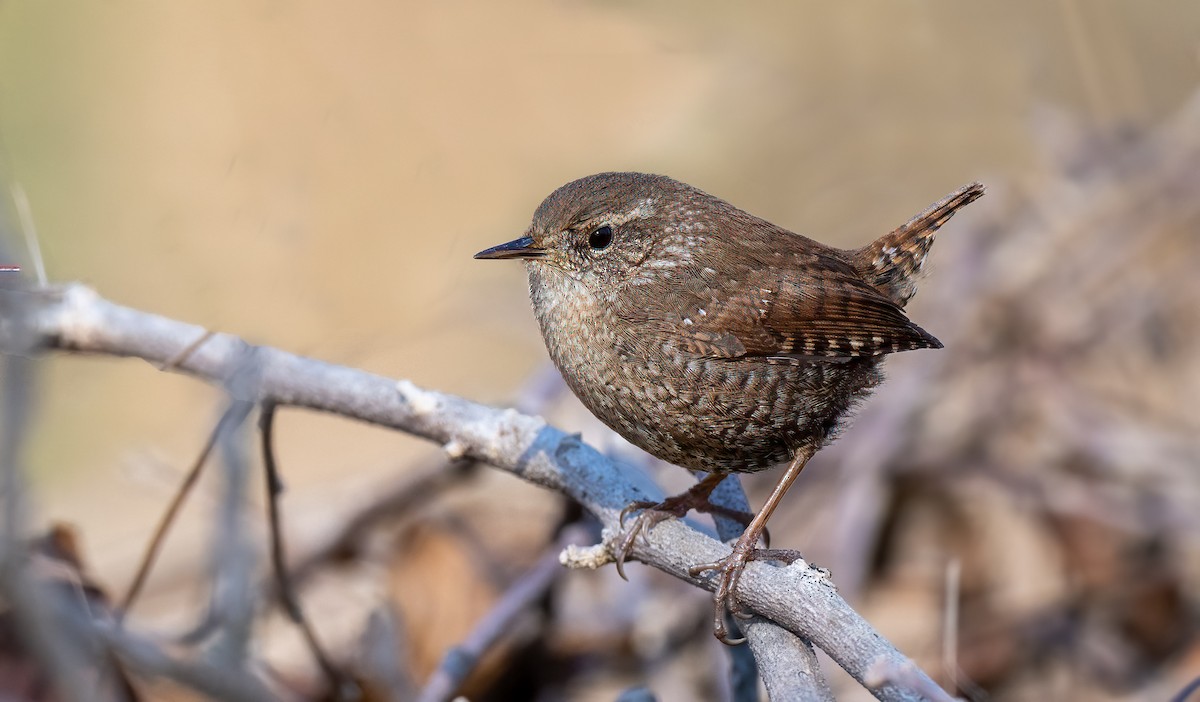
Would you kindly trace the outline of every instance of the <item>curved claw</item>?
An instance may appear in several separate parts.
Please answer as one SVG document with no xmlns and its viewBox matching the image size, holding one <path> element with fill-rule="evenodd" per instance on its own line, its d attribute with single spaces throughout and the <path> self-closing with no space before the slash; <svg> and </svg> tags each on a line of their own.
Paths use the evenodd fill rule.
<svg viewBox="0 0 1200 702">
<path fill-rule="evenodd" d="M 742 560 L 740 565 L 734 564 L 722 568 L 721 581 L 714 599 L 714 634 L 718 640 L 727 645 L 731 646 L 740 644 L 746 641 L 745 637 L 731 638 L 726 625 L 726 611 L 739 617 L 742 613 L 740 607 L 736 599 L 735 595 L 740 573 L 746 561 Z M 732 555 L 722 563 L 726 563 L 734 559 Z"/>
<path fill-rule="evenodd" d="M 623 529 L 625 520 L 631 512 L 652 508 L 656 506 L 656 503 L 648 501 L 641 500 L 632 502 L 623 509 L 619 516 L 618 523 L 619 527 Z"/>
<path fill-rule="evenodd" d="M 716 614 L 718 618 L 714 625 L 714 636 L 722 643 L 729 646 L 735 646 L 745 643 L 747 639 L 743 636 L 735 638 L 730 638 L 728 630 L 720 614 Z"/>
<path fill-rule="evenodd" d="M 638 534 L 644 531 L 645 525 L 641 514 L 631 527 L 623 533 L 621 539 L 615 546 L 613 550 L 615 565 L 618 575 L 624 580 L 629 581 L 624 569 L 624 563 L 628 558 Z M 634 503 L 624 509 L 619 520 L 620 527 L 624 529 L 624 520 L 626 513 L 638 503 Z"/>
<path fill-rule="evenodd" d="M 743 619 L 751 616 L 744 613 L 735 596 L 741 573 L 747 562 L 752 559 L 751 553 L 735 549 L 731 554 L 720 561 L 697 565 L 689 568 L 689 574 L 695 577 L 712 570 L 719 571 L 718 585 L 714 598 L 714 636 L 725 645 L 737 645 L 744 642 L 745 638 L 731 638 L 725 620 L 726 611 Z"/>
<path fill-rule="evenodd" d="M 707 477 L 687 492 L 669 498 L 659 503 L 647 501 L 635 501 L 626 506 L 619 515 L 618 522 L 620 529 L 625 530 L 620 539 L 613 547 L 613 555 L 618 574 L 624 579 L 628 579 L 624 570 L 624 564 L 632 551 L 636 539 L 640 533 L 644 542 L 648 537 L 649 530 L 658 523 L 672 517 L 681 518 L 691 509 L 709 511 L 713 507 L 707 498 L 713 488 L 720 482 L 722 476 L 716 475 Z M 625 520 L 632 512 L 641 511 L 627 531 L 625 529 Z M 731 511 L 740 518 L 746 516 L 739 512 Z"/>
<path fill-rule="evenodd" d="M 709 571 L 719 571 L 718 584 L 714 599 L 714 634 L 718 640 L 728 645 L 735 645 L 745 641 L 744 637 L 739 639 L 730 638 L 725 621 L 726 612 L 742 620 L 750 619 L 753 615 L 745 610 L 737 599 L 736 594 L 746 564 L 753 560 L 775 560 L 792 562 L 802 557 L 798 551 L 761 549 L 744 549 L 739 543 L 730 554 L 720 561 L 692 566 L 688 571 L 691 576 L 697 577 Z"/>
<path fill-rule="evenodd" d="M 629 548 L 624 539 L 621 544 L 617 545 L 613 552 L 616 570 L 618 574 L 624 581 L 629 581 L 624 571 L 623 565 L 628 556 Z"/>
<path fill-rule="evenodd" d="M 658 503 L 639 501 L 630 504 L 623 509 L 619 517 L 619 525 L 624 529 L 624 522 L 629 513 L 638 510 L 643 510 L 634 520 L 629 528 L 625 530 L 620 539 L 613 548 L 613 553 L 616 569 L 621 578 L 628 581 L 623 565 L 632 551 L 636 539 L 640 535 L 645 543 L 648 538 L 648 532 L 652 527 L 669 518 L 681 516 L 675 506 L 664 503 Z"/>
</svg>

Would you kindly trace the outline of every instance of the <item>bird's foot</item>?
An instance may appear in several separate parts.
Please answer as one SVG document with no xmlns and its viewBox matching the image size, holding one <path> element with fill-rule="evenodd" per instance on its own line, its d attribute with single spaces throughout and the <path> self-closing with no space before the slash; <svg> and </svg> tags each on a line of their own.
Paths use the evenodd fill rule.
<svg viewBox="0 0 1200 702">
<path fill-rule="evenodd" d="M 693 489 L 675 496 L 671 496 L 658 503 L 647 501 L 636 501 L 625 507 L 620 514 L 619 523 L 622 533 L 613 548 L 613 554 L 618 574 L 624 579 L 628 579 L 624 572 L 623 565 L 632 551 L 635 542 L 640 534 L 644 543 L 649 530 L 659 523 L 670 518 L 682 518 L 692 509 L 711 512 L 719 508 L 708 501 L 708 493 Z M 627 529 L 624 521 L 632 512 L 640 512 Z M 726 510 L 739 518 L 750 516 L 735 510 Z"/>
<path fill-rule="evenodd" d="M 684 493 L 666 498 L 663 502 L 637 501 L 625 507 L 619 515 L 619 525 L 622 532 L 612 550 L 618 574 L 627 581 L 623 566 L 632 551 L 636 539 L 640 535 L 645 543 L 649 530 L 659 523 L 671 517 L 682 518 L 691 510 L 705 512 L 737 521 L 747 526 L 754 520 L 754 514 L 711 503 L 710 494 L 725 478 L 723 474 L 711 473 Z M 625 520 L 632 512 L 640 512 L 630 527 L 625 530 Z M 770 542 L 769 532 L 763 527 L 762 536 L 768 547 Z"/>
<path fill-rule="evenodd" d="M 741 619 L 747 619 L 751 616 L 744 611 L 737 599 L 736 594 L 741 575 L 749 562 L 755 560 L 772 560 L 785 562 L 789 564 L 801 558 L 800 552 L 792 550 L 754 548 L 756 539 L 747 539 L 745 535 L 735 543 L 732 553 L 719 561 L 698 565 L 689 569 L 689 574 L 696 578 L 710 571 L 718 571 L 718 585 L 714 598 L 714 634 L 718 640 L 728 645 L 735 645 L 745 642 L 744 638 L 734 639 L 730 637 L 725 616 L 727 612 Z"/>
</svg>

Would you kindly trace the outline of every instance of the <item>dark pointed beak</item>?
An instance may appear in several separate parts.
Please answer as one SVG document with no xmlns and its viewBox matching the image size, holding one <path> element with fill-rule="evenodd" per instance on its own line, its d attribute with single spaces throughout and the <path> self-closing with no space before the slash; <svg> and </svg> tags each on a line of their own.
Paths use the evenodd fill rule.
<svg viewBox="0 0 1200 702">
<path fill-rule="evenodd" d="M 474 259 L 531 259 L 543 257 L 547 254 L 544 249 L 535 247 L 532 237 L 527 236 L 503 244 L 486 249 L 474 255 Z"/>
</svg>

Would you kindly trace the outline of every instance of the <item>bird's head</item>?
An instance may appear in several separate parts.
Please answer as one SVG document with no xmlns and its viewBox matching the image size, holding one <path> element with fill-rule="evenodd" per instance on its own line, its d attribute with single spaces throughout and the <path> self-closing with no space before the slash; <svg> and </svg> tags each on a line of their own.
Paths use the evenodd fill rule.
<svg viewBox="0 0 1200 702">
<path fill-rule="evenodd" d="M 664 176 L 635 173 L 603 173 L 579 179 L 562 186 L 545 199 L 535 212 L 532 223 L 521 238 L 482 251 L 474 256 L 478 259 L 521 259 L 526 261 L 532 278 L 564 275 L 596 293 L 615 289 L 631 281 L 646 280 L 667 273 L 686 258 L 687 230 L 704 230 L 695 219 L 702 214 L 704 193 Z"/>
</svg>

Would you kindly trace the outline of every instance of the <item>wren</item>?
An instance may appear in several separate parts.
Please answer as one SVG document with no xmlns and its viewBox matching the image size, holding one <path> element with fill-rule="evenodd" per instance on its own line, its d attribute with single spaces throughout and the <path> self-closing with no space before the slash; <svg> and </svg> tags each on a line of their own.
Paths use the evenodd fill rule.
<svg viewBox="0 0 1200 702">
<path fill-rule="evenodd" d="M 693 488 L 658 504 L 636 503 L 625 511 L 642 510 L 613 550 L 620 573 L 637 536 L 668 516 L 682 517 L 689 509 L 722 512 L 707 499 L 728 473 L 757 472 L 788 461 L 786 472 L 724 560 L 694 567 L 691 574 L 719 571 L 714 628 L 718 638 L 729 644 L 723 612 L 740 613 L 735 591 L 744 566 L 754 558 L 779 557 L 777 552 L 755 549 L 770 516 L 813 453 L 833 439 L 852 408 L 881 382 L 880 362 L 887 353 L 942 347 L 936 338 L 909 320 L 902 310 L 912 295 L 937 229 L 960 208 L 981 196 L 985 188 L 977 182 L 959 189 L 901 227 L 860 249 L 841 250 L 788 231 L 689 185 L 662 176 L 637 173 L 601 173 L 567 183 L 542 201 L 523 237 L 475 254 L 478 259 L 524 259 L 533 308 L 550 355 L 573 392 L 600 420 L 636 446 L 669 463 L 708 473 Z"/>
</svg>

